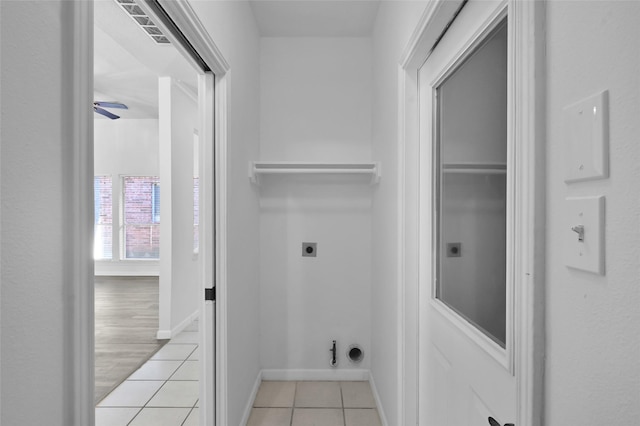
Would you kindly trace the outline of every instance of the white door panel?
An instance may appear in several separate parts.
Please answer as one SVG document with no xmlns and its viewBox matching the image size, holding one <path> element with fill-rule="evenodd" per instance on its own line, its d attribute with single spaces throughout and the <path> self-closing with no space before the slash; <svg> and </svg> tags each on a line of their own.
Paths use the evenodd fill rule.
<svg viewBox="0 0 640 426">
<path fill-rule="evenodd" d="M 513 282 L 511 261 L 513 257 L 513 140 L 509 137 L 511 96 L 509 85 L 507 13 L 505 3 L 469 0 L 419 72 L 421 175 L 420 207 L 421 211 L 421 332 L 424 372 L 426 408 L 420 414 L 420 424 L 430 426 L 488 426 L 490 416 L 502 425 L 514 422 L 516 417 L 516 382 L 513 372 Z"/>
<path fill-rule="evenodd" d="M 432 367 L 434 371 L 436 410 L 442 410 L 436 406 L 445 407 L 451 414 L 441 416 L 449 422 L 434 422 L 433 425 L 488 425 L 488 415 L 508 422 L 515 418 L 515 378 L 505 370 L 504 366 L 486 351 L 474 343 L 449 320 L 438 313 L 429 317 L 432 322 L 430 328 L 433 332 L 431 338 L 434 363 Z M 444 394 L 448 400 L 442 401 Z M 443 391 L 443 395 L 438 394 Z"/>
</svg>

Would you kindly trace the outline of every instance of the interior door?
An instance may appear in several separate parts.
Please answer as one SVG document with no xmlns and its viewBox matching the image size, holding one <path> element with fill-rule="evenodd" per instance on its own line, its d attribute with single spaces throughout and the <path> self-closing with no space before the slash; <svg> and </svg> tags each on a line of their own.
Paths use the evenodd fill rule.
<svg viewBox="0 0 640 426">
<path fill-rule="evenodd" d="M 513 362 L 512 258 L 513 254 L 513 178 L 512 141 L 509 136 L 510 105 L 508 53 L 508 20 L 506 3 L 470 0 L 462 9 L 419 71 L 421 163 L 421 350 L 426 385 L 421 396 L 420 424 L 437 426 L 454 425 L 460 426 L 503 425 L 513 423 L 516 417 L 516 385 Z"/>
</svg>

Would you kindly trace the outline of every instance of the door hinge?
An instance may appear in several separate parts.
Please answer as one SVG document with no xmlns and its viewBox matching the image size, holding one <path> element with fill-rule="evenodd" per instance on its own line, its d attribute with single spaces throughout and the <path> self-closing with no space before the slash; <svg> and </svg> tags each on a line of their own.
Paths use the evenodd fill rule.
<svg viewBox="0 0 640 426">
<path fill-rule="evenodd" d="M 205 288 L 205 301 L 215 301 L 216 299 L 216 291 L 215 287 L 211 288 Z"/>
</svg>

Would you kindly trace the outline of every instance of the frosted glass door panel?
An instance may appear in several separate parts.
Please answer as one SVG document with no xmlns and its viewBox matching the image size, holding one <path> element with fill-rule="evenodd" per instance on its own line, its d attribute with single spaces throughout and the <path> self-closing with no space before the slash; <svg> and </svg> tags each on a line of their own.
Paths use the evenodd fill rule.
<svg viewBox="0 0 640 426">
<path fill-rule="evenodd" d="M 494 31 L 437 89 L 437 115 L 436 177 L 438 189 L 437 204 L 438 271 L 436 297 L 502 346 L 505 347 L 506 311 L 506 216 L 507 108 L 507 33 L 505 24 Z"/>
</svg>

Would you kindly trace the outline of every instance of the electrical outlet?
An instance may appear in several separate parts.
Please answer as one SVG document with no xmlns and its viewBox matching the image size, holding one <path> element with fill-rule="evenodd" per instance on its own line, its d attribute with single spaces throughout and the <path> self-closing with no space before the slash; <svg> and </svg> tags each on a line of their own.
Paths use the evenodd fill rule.
<svg viewBox="0 0 640 426">
<path fill-rule="evenodd" d="M 305 257 L 316 257 L 317 253 L 317 243 L 313 242 L 303 242 L 302 245 L 302 256 Z"/>
<path fill-rule="evenodd" d="M 453 243 L 447 243 L 446 245 L 446 249 L 447 257 L 461 257 L 461 244 L 460 242 L 457 242 Z"/>
</svg>

